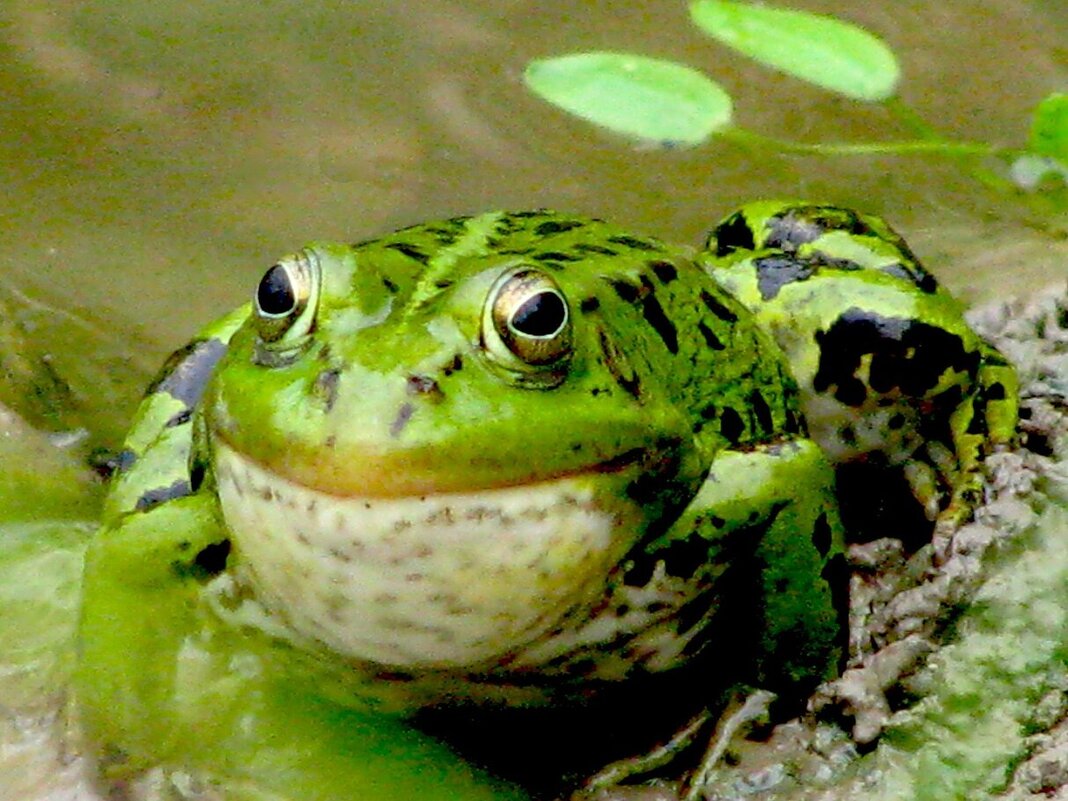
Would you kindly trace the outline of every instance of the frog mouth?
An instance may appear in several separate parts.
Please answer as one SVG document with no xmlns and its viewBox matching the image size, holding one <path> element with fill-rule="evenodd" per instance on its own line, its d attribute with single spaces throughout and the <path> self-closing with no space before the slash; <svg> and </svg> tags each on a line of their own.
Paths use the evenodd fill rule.
<svg viewBox="0 0 1068 801">
<path fill-rule="evenodd" d="M 401 497 L 332 495 L 288 480 L 218 441 L 215 460 L 220 503 L 235 544 L 237 575 L 251 586 L 261 601 L 299 634 L 314 639 L 346 658 L 406 668 L 477 667 L 497 664 L 603 597 L 606 577 L 625 555 L 639 527 L 615 505 L 611 510 L 598 503 L 594 471 L 517 486 Z"/>
</svg>

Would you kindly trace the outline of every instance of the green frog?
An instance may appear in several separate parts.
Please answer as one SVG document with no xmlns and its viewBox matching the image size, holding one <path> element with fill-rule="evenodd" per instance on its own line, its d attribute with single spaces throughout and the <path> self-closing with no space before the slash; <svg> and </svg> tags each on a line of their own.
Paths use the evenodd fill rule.
<svg viewBox="0 0 1068 801">
<path fill-rule="evenodd" d="M 324 714 L 292 718 L 301 704 L 401 711 L 449 703 L 565 705 L 634 679 L 671 678 L 693 664 L 707 664 L 709 685 L 728 673 L 781 692 L 797 693 L 835 674 L 843 658 L 846 576 L 843 529 L 835 496 L 835 464 L 877 458 L 902 471 L 931 519 L 964 518 L 980 492 L 983 456 L 1012 438 L 1017 414 L 1013 368 L 965 324 L 960 307 L 881 218 L 809 203 L 760 202 L 729 215 L 696 253 L 593 219 L 547 211 L 499 212 L 422 224 L 355 245 L 315 243 L 269 267 L 249 303 L 212 324 L 170 359 L 145 396 L 119 459 L 100 530 L 87 557 L 79 681 L 84 720 L 109 774 L 126 777 L 181 739 L 203 739 L 206 764 L 237 744 L 245 704 L 258 703 L 274 744 L 315 742 L 316 753 L 286 773 L 297 796 L 358 771 L 338 729 L 310 737 Z M 262 739 L 243 743 L 256 770 L 268 770 Z"/>
</svg>

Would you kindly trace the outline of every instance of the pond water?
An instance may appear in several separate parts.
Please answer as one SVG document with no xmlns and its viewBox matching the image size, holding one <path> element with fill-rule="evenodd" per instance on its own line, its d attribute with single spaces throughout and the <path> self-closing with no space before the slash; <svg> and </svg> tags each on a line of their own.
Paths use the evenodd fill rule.
<svg viewBox="0 0 1068 801">
<path fill-rule="evenodd" d="M 763 133 L 807 141 L 900 139 L 914 134 L 893 109 L 846 101 L 755 66 L 701 36 L 688 21 L 686 3 L 667 0 L 621 3 L 562 0 L 405 0 L 391 3 L 209 0 L 139 3 L 122 0 L 8 0 L 0 14 L 0 170 L 7 200 L 0 222 L 0 288 L 24 320 L 25 346 L 41 350 L 73 393 L 65 425 L 87 425 L 113 446 L 151 369 L 207 320 L 245 300 L 267 264 L 311 239 L 357 240 L 424 219 L 494 208 L 548 206 L 612 218 L 645 233 L 696 244 L 713 222 L 741 201 L 766 196 L 804 196 L 863 208 L 889 217 L 948 284 L 971 300 L 1037 287 L 1068 273 L 1068 247 L 1020 197 L 992 190 L 976 179 L 972 165 L 933 156 L 820 158 L 781 154 L 720 141 L 691 150 L 642 149 L 569 118 L 525 92 L 520 75 L 528 59 L 584 49 L 623 49 L 685 61 L 714 75 L 736 99 L 738 124 Z M 1011 144 L 1025 141 L 1029 109 L 1048 92 L 1068 88 L 1068 20 L 1062 0 L 903 0 L 889 5 L 797 0 L 794 6 L 841 15 L 882 35 L 903 59 L 902 100 L 946 135 Z"/>
</svg>

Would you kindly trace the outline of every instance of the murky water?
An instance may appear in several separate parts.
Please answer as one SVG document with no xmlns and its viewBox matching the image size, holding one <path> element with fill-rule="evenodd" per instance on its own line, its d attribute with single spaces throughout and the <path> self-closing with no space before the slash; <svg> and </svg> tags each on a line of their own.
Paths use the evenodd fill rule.
<svg viewBox="0 0 1068 801">
<path fill-rule="evenodd" d="M 519 77 L 528 58 L 591 48 L 625 49 L 682 60 L 714 74 L 735 97 L 739 124 L 763 133 L 810 141 L 906 138 L 912 133 L 890 109 L 845 101 L 756 67 L 700 36 L 689 24 L 685 2 L 663 0 L 628 3 L 508 0 L 307 3 L 300 0 L 163 2 L 8 0 L 0 14 L 0 174 L 6 197 L 0 223 L 0 281 L 20 293 L 33 345 L 47 351 L 78 395 L 80 419 L 112 436 L 121 428 L 148 370 L 209 318 L 243 300 L 271 260 L 313 238 L 356 240 L 421 219 L 499 207 L 552 206 L 616 219 L 638 230 L 695 243 L 712 222 L 740 201 L 768 195 L 810 196 L 888 215 L 951 286 L 976 299 L 1037 285 L 1068 269 L 1067 244 L 1040 232 L 1026 203 L 976 182 L 968 165 L 932 156 L 827 158 L 790 156 L 719 142 L 689 151 L 642 150 L 566 117 L 526 93 Z M 883 35 L 904 61 L 903 99 L 935 126 L 952 136 L 1016 144 L 1025 140 L 1029 109 L 1048 92 L 1068 88 L 1068 23 L 1061 0 L 911 0 L 879 5 L 807 0 L 794 5 L 848 17 Z"/>
</svg>

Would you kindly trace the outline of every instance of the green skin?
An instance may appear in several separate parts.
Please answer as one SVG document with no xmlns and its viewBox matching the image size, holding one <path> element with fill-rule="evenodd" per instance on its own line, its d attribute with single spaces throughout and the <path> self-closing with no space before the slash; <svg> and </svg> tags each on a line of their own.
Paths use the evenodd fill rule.
<svg viewBox="0 0 1068 801">
<path fill-rule="evenodd" d="M 842 658 L 845 571 L 832 463 L 880 457 L 904 470 L 922 507 L 941 521 L 963 519 L 980 491 L 982 457 L 1014 435 L 1016 394 L 1013 370 L 963 322 L 960 306 L 923 270 L 902 240 L 879 219 L 829 207 L 762 201 L 725 218 L 697 254 L 596 221 L 547 212 L 497 213 L 420 225 L 359 245 L 315 244 L 266 273 L 253 303 L 214 323 L 169 362 L 138 410 L 87 564 L 78 679 L 83 716 L 106 774 L 119 780 L 156 763 L 187 765 L 230 782 L 263 781 L 285 796 L 324 799 L 367 783 L 367 734 L 348 717 L 367 707 L 400 711 L 451 701 L 562 704 L 634 677 L 666 676 L 702 658 L 762 686 L 795 694 L 834 674 Z"/>
</svg>

